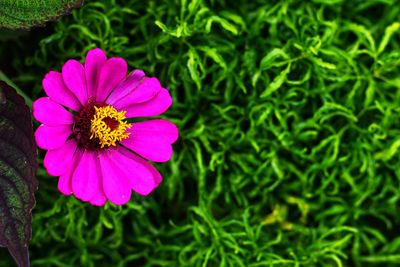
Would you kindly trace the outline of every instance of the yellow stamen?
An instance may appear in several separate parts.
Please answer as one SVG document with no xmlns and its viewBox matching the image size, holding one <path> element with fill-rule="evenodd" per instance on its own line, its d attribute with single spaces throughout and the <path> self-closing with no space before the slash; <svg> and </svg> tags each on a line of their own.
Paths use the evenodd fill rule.
<svg viewBox="0 0 400 267">
<path fill-rule="evenodd" d="M 101 107 L 95 107 L 95 113 L 93 118 L 91 121 L 91 134 L 90 139 L 97 138 L 99 139 L 99 143 L 102 149 L 104 147 L 115 146 L 120 141 L 129 137 L 130 133 L 125 130 L 131 128 L 131 125 L 123 121 L 126 117 L 125 118 L 126 111 L 119 112 L 113 107 L 108 105 Z M 107 120 L 115 121 L 115 127 L 111 127 L 107 124 Z"/>
</svg>

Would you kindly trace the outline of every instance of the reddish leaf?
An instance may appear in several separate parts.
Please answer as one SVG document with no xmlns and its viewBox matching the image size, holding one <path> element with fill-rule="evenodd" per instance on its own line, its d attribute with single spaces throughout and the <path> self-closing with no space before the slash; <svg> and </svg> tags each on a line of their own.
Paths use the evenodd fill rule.
<svg viewBox="0 0 400 267">
<path fill-rule="evenodd" d="M 30 110 L 25 104 L 23 98 L 16 93 L 15 90 L 0 80 L 0 246 L 6 246 L 19 267 L 29 266 L 29 260 L 28 243 L 31 238 L 31 226 L 32 218 L 31 211 L 35 203 L 34 193 L 37 188 L 36 172 L 37 168 L 36 161 L 36 149 L 34 141 Z"/>
</svg>

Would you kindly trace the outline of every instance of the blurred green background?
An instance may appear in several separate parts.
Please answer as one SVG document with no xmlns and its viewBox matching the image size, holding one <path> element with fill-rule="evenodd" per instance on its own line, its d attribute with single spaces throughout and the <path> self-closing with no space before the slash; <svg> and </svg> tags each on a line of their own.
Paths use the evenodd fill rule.
<svg viewBox="0 0 400 267">
<path fill-rule="evenodd" d="M 176 123 L 180 130 L 180 138 L 174 146 L 174 156 L 170 162 L 156 165 L 165 178 L 162 185 L 149 197 L 134 196 L 129 204 L 121 207 L 109 205 L 99 208 L 59 194 L 57 190 L 57 178 L 48 176 L 41 165 L 38 174 L 40 185 L 36 196 L 37 204 L 33 212 L 33 238 L 30 246 L 32 266 L 244 266 L 400 266 L 400 65 L 400 0 L 311 0 L 255 0 L 251 1 L 205 0 L 167 0 L 163 1 L 106 0 L 102 1 L 86 1 L 83 7 L 57 22 L 26 32 L 2 32 L 0 47 L 0 69 L 33 100 L 43 95 L 41 80 L 49 70 L 60 70 L 63 63 L 72 57 L 82 60 L 89 49 L 100 46 L 110 56 L 120 56 L 126 58 L 130 69 L 143 69 L 150 76 L 159 77 L 162 84 L 170 90 L 175 104 L 162 116 Z M 5 249 L 0 249 L 0 266 L 14 266 Z M 45 154 L 42 150 L 39 154 L 39 163 Z"/>
</svg>

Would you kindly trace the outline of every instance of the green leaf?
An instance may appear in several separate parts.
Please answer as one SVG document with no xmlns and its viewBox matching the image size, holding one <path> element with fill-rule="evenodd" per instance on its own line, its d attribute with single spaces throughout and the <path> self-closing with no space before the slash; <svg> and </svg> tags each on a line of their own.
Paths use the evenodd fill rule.
<svg viewBox="0 0 400 267">
<path fill-rule="evenodd" d="M 26 29 L 36 25 L 40 25 L 47 21 L 55 19 L 70 12 L 72 8 L 76 8 L 81 6 L 84 0 L 33 0 L 29 1 L 23 0 L 2 0 L 0 3 L 0 27 L 4 27 L 13 29 L 22 28 Z"/>
<path fill-rule="evenodd" d="M 382 53 L 385 49 L 390 40 L 390 39 L 394 33 L 400 29 L 400 23 L 398 22 L 396 22 L 392 24 L 385 29 L 385 33 L 383 38 L 379 46 L 378 50 L 378 54 Z"/>
<path fill-rule="evenodd" d="M 290 59 L 290 58 L 282 49 L 278 48 L 274 48 L 274 49 L 267 54 L 267 55 L 262 58 L 260 64 L 260 68 L 261 70 L 265 70 L 269 69 L 274 66 L 275 61 L 279 58 L 280 58 L 284 59 L 281 61 L 285 61 Z"/>
<path fill-rule="evenodd" d="M 357 122 L 358 120 L 351 110 L 339 104 L 335 103 L 325 102 L 322 107 L 317 110 L 314 115 L 315 120 L 319 122 L 319 123 L 323 123 L 333 117 L 337 116 L 341 116 L 349 119 L 350 121 Z"/>
<path fill-rule="evenodd" d="M 224 29 L 230 32 L 234 35 L 238 35 L 238 29 L 231 23 L 227 20 L 223 18 L 216 16 L 211 16 L 208 20 L 206 26 L 206 31 L 207 33 L 211 32 L 211 28 L 213 23 L 217 23 Z"/>
<path fill-rule="evenodd" d="M 375 154 L 375 159 L 380 160 L 388 161 L 389 160 L 395 156 L 399 149 L 400 145 L 400 139 L 397 139 L 397 140 L 393 142 L 391 146 L 389 148 Z"/>
<path fill-rule="evenodd" d="M 0 246 L 6 246 L 19 267 L 29 266 L 29 260 L 28 243 L 31 238 L 31 226 L 32 218 L 31 211 L 35 203 L 34 193 L 37 188 L 36 172 L 37 168 L 36 161 L 36 149 L 33 136 L 33 132 L 30 111 L 26 105 L 22 97 L 17 94 L 14 89 L 4 82 L 0 81 Z"/>
<path fill-rule="evenodd" d="M 375 53 L 376 51 L 376 47 L 374 39 L 372 36 L 371 32 L 367 30 L 367 28 L 362 25 L 359 25 L 354 23 L 350 23 L 347 27 L 348 27 L 348 29 L 352 31 L 359 36 L 361 40 L 364 39 L 366 40 L 366 45 L 368 45 L 370 49 L 370 52 Z"/>
<path fill-rule="evenodd" d="M 290 71 L 290 67 L 291 65 L 289 64 L 286 69 L 285 69 L 277 76 L 274 79 L 267 87 L 265 91 L 261 94 L 261 98 L 264 98 L 270 95 L 274 92 L 280 88 L 287 79 L 287 75 Z"/>
<path fill-rule="evenodd" d="M 334 70 L 336 69 L 336 65 L 335 65 L 331 63 L 325 62 L 321 59 L 320 58 L 312 57 L 312 59 L 311 60 L 318 65 L 323 68 L 327 69 Z"/>
<path fill-rule="evenodd" d="M 201 81 L 199 72 L 198 68 L 202 69 L 201 64 L 200 58 L 196 50 L 191 48 L 188 53 L 189 58 L 187 64 L 188 70 L 189 68 L 190 75 L 192 79 L 195 83 L 198 89 L 200 90 L 201 88 Z"/>
<path fill-rule="evenodd" d="M 227 69 L 227 65 L 223 57 L 219 54 L 217 49 L 215 48 L 210 47 L 206 46 L 199 46 L 197 48 L 205 53 L 205 55 L 209 57 L 216 63 L 224 69 Z"/>
</svg>

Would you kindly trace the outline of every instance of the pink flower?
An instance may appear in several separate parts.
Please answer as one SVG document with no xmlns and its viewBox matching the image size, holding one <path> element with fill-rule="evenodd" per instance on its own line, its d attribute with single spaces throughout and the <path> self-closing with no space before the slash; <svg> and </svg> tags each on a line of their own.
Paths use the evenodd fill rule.
<svg viewBox="0 0 400 267">
<path fill-rule="evenodd" d="M 48 150 L 42 163 L 51 176 L 59 176 L 58 187 L 59 191 L 66 195 L 73 194 L 82 201 L 101 206 L 108 200 L 117 205 L 125 204 L 130 200 L 132 190 L 141 195 L 149 195 L 161 182 L 162 178 L 159 172 L 147 160 L 158 162 L 168 161 L 172 155 L 172 145 L 178 138 L 178 128 L 170 121 L 159 119 L 129 123 L 125 120 L 129 118 L 155 116 L 160 115 L 170 107 L 172 100 L 168 90 L 162 87 L 157 78 L 145 76 L 142 70 L 135 70 L 127 76 L 127 64 L 123 58 L 107 58 L 104 52 L 98 48 L 88 51 L 84 65 L 75 60 L 68 60 L 64 65 L 61 72 L 50 71 L 43 80 L 43 87 L 48 96 L 36 100 L 33 105 L 33 115 L 41 124 L 35 134 L 37 144 L 40 148 Z"/>
</svg>

